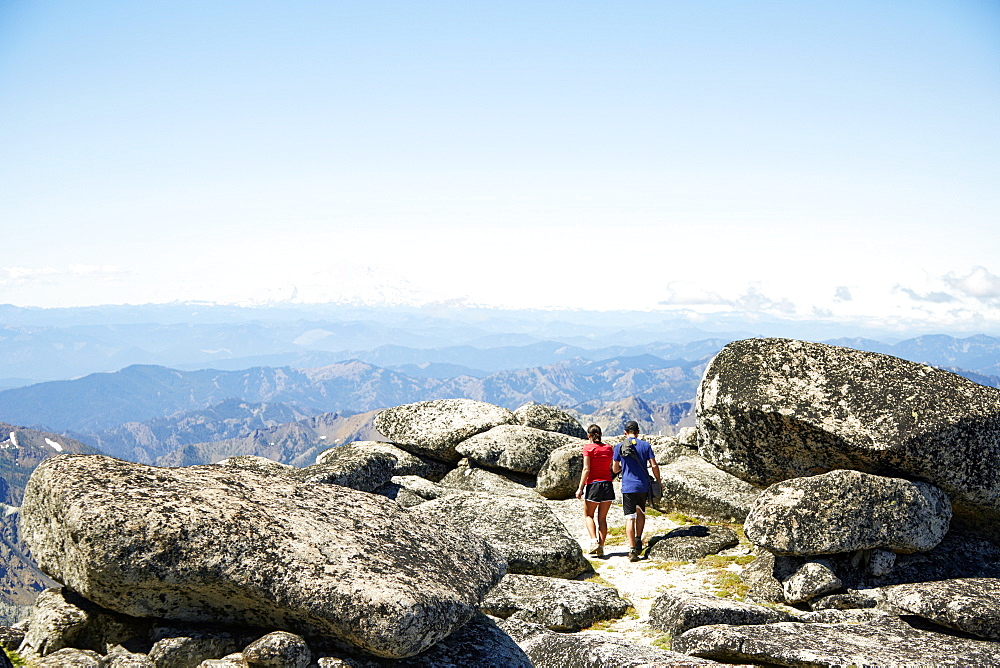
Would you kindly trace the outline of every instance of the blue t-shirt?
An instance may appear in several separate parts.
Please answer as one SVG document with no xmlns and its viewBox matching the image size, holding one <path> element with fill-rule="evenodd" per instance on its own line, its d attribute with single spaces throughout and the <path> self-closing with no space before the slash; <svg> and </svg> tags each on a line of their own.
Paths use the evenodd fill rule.
<svg viewBox="0 0 1000 668">
<path fill-rule="evenodd" d="M 649 478 L 647 472 L 647 461 L 655 458 L 650 443 L 640 439 L 635 439 L 634 455 L 622 458 L 621 453 L 622 442 L 615 446 L 613 457 L 614 461 L 620 462 L 622 466 L 621 488 L 623 493 L 649 492 Z"/>
</svg>

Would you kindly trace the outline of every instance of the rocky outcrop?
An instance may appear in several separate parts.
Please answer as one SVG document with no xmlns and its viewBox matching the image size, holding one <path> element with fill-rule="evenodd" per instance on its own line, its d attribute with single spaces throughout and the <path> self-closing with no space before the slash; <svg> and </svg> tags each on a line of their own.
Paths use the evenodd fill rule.
<svg viewBox="0 0 1000 668">
<path fill-rule="evenodd" d="M 405 508 L 413 507 L 426 501 L 444 497 L 457 491 L 429 481 L 417 476 L 394 476 L 389 483 L 376 490 L 375 493 L 393 500 Z"/>
<path fill-rule="evenodd" d="M 277 631 L 265 635 L 245 646 L 241 653 L 243 659 L 250 668 L 307 668 L 312 658 L 311 651 L 305 639 L 298 635 L 281 631 Z"/>
<path fill-rule="evenodd" d="M 897 612 L 919 616 L 938 624 L 994 641 L 1000 640 L 1000 578 L 964 578 L 931 582 L 912 583 L 887 587 L 880 592 L 886 605 Z"/>
<path fill-rule="evenodd" d="M 536 475 L 545 463 L 552 451 L 558 448 L 572 443 L 583 446 L 579 440 L 571 436 L 520 425 L 500 425 L 463 441 L 455 447 L 458 452 L 481 465 L 525 474 Z"/>
<path fill-rule="evenodd" d="M 304 483 L 337 485 L 364 492 L 372 492 L 391 481 L 398 461 L 391 454 L 373 449 L 353 448 L 346 446 L 347 450 L 339 450 L 319 463 L 295 470 L 289 475 Z"/>
<path fill-rule="evenodd" d="M 998 538 L 1000 530 L 1000 469 L 993 465 L 1000 457 L 1000 390 L 979 385 L 954 374 L 885 355 L 821 344 L 783 339 L 749 339 L 728 344 L 711 362 L 699 387 L 697 399 L 699 451 L 706 460 L 744 480 L 760 486 L 844 468 L 923 481 L 943 489 L 953 501 L 956 515 Z"/>
<path fill-rule="evenodd" d="M 527 481 L 517 482 L 501 475 L 486 470 L 463 458 L 457 466 L 440 480 L 439 484 L 444 487 L 465 491 L 486 492 L 494 494 L 537 500 L 541 498 L 537 492 L 528 485 Z"/>
<path fill-rule="evenodd" d="M 948 530 L 951 517 L 951 505 L 943 491 L 929 484 L 868 474 L 850 470 L 837 470 L 825 474 L 788 480 L 774 484 L 762 492 L 746 518 L 745 531 L 750 541 L 777 554 L 813 555 L 832 554 L 879 548 L 905 553 L 929 550 L 939 544 Z"/>
<path fill-rule="evenodd" d="M 535 491 L 544 497 L 550 499 L 566 499 L 573 498 L 578 487 L 582 473 L 583 467 L 582 444 L 568 444 L 552 451 L 540 469 L 537 474 Z"/>
<path fill-rule="evenodd" d="M 739 539 L 735 531 L 727 527 L 717 526 L 689 525 L 676 528 L 663 535 L 649 536 L 647 558 L 662 561 L 684 560 L 693 561 L 735 546 L 739 544 Z"/>
<path fill-rule="evenodd" d="M 738 625 L 751 625 L 793 621 L 794 616 L 786 612 L 754 604 L 725 599 L 707 594 L 682 590 L 668 590 L 658 597 L 650 610 L 649 623 L 652 628 L 667 633 L 674 638 L 695 627 L 717 624 Z"/>
<path fill-rule="evenodd" d="M 758 488 L 716 467 L 697 456 L 682 456 L 667 464 L 660 466 L 660 478 L 663 485 L 663 496 L 652 505 L 662 512 L 681 512 L 706 519 L 726 521 L 743 521 L 760 492 Z"/>
<path fill-rule="evenodd" d="M 438 481 L 452 468 L 448 463 L 428 457 L 414 454 L 388 443 L 375 441 L 355 441 L 344 445 L 325 450 L 318 455 L 315 464 L 321 465 L 344 459 L 354 459 L 367 453 L 378 452 L 388 455 L 394 459 L 395 463 L 392 469 L 392 476 L 414 475 L 433 481 Z"/>
<path fill-rule="evenodd" d="M 165 469 L 132 464 L 100 456 L 60 456 L 45 461 L 35 472 L 27 488 L 23 510 L 26 540 L 42 569 L 98 605 L 129 616 L 244 624 L 333 637 L 373 655 L 392 657 L 413 656 L 468 622 L 482 599 L 504 573 L 504 560 L 488 545 L 467 532 L 459 533 L 427 514 L 421 531 L 414 531 L 410 513 L 380 497 L 333 485 L 306 486 L 292 479 L 217 466 Z"/>
<path fill-rule="evenodd" d="M 1000 643 L 969 639 L 915 628 L 896 617 L 886 617 L 874 622 L 849 624 L 803 623 L 792 622 L 747 626 L 711 625 L 692 629 L 673 639 L 672 648 L 683 653 L 733 663 L 757 663 L 796 666 L 856 665 L 861 666 L 946 666 L 997 665 L 1000 661 Z"/>
<path fill-rule="evenodd" d="M 579 439 L 587 439 L 586 431 L 576 418 L 564 411 L 552 406 L 531 402 L 521 406 L 513 412 L 518 424 L 542 430 L 564 434 Z"/>
<path fill-rule="evenodd" d="M 572 578 L 591 570 L 589 563 L 584 557 L 579 544 L 542 500 L 535 501 L 513 497 L 501 497 L 483 493 L 457 492 L 416 506 L 408 510 L 412 522 L 419 527 L 421 522 L 448 523 L 459 530 L 461 535 L 483 538 L 505 558 L 510 573 Z"/>
<path fill-rule="evenodd" d="M 576 631 L 590 626 L 599 621 L 621 618 L 630 606 L 629 602 L 619 596 L 615 589 L 599 584 L 547 577 L 516 574 L 508 574 L 486 598 L 480 608 L 488 614 L 505 619 L 513 617 L 522 621 L 535 623 L 556 631 Z"/>
<path fill-rule="evenodd" d="M 516 420 L 512 412 L 501 407 L 466 399 L 442 399 L 403 405 L 386 409 L 377 414 L 374 421 L 376 429 L 391 442 L 406 450 L 451 462 L 456 462 L 463 457 L 455 450 L 455 446 L 462 441 L 500 425 L 515 424 Z"/>
<path fill-rule="evenodd" d="M 842 588 L 843 583 L 836 574 L 831 564 L 823 560 L 810 560 L 802 564 L 786 579 L 782 583 L 782 588 L 785 601 L 791 604 L 802 603 Z"/>
</svg>

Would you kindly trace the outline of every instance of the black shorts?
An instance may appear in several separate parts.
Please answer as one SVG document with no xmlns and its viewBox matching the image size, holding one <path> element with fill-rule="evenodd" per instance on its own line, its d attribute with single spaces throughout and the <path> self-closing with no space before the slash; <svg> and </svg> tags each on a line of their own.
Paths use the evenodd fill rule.
<svg viewBox="0 0 1000 668">
<path fill-rule="evenodd" d="M 632 492 L 630 493 L 623 493 L 623 513 L 626 518 L 636 515 L 636 507 L 641 508 L 645 512 L 648 492 Z"/>
<path fill-rule="evenodd" d="M 586 485 L 584 492 L 584 499 L 593 502 L 598 502 L 613 501 L 615 497 L 615 493 L 612 481 L 596 481 Z"/>
</svg>

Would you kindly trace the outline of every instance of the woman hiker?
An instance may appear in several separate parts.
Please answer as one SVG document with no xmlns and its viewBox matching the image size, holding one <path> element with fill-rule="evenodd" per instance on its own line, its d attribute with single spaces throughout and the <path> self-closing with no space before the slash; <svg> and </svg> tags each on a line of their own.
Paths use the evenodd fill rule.
<svg viewBox="0 0 1000 668">
<path fill-rule="evenodd" d="M 611 466 L 614 448 L 602 442 L 602 430 L 597 424 L 591 424 L 587 431 L 590 442 L 583 446 L 583 469 L 576 498 L 583 499 L 585 520 L 591 542 L 588 553 L 603 557 L 603 550 L 607 535 L 607 515 L 615 495 L 612 479 Z"/>
</svg>

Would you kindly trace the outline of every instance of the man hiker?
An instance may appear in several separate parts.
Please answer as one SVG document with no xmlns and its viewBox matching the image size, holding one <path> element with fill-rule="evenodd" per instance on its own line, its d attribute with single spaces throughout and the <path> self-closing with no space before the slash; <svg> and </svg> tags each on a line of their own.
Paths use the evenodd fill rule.
<svg viewBox="0 0 1000 668">
<path fill-rule="evenodd" d="M 657 483 L 660 483 L 660 471 L 650 444 L 639 438 L 639 427 L 637 421 L 629 421 L 625 426 L 625 440 L 614 447 L 613 462 L 613 471 L 622 473 L 621 482 L 623 509 L 626 525 L 626 532 L 630 547 L 629 558 L 632 563 L 639 560 L 642 548 L 642 535 L 644 527 L 647 496 L 650 490 L 649 476 L 647 472 L 647 461 Z"/>
</svg>

